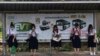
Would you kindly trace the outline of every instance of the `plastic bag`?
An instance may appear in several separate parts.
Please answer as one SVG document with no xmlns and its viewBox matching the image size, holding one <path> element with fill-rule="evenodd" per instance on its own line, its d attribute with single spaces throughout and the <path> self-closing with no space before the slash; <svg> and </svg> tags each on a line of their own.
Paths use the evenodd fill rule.
<svg viewBox="0 0 100 56">
<path fill-rule="evenodd" d="M 13 46 L 11 48 L 11 54 L 15 54 L 16 52 L 16 48 L 17 47 Z"/>
</svg>

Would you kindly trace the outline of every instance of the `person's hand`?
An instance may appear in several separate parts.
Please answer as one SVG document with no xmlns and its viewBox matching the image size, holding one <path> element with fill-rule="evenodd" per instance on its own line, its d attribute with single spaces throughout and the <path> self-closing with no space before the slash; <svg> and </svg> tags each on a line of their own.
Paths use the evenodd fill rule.
<svg viewBox="0 0 100 56">
<path fill-rule="evenodd" d="M 15 36 L 12 41 L 13 43 L 15 39 Z"/>
<path fill-rule="evenodd" d="M 14 38 L 13 41 L 11 42 L 14 42 Z"/>
</svg>

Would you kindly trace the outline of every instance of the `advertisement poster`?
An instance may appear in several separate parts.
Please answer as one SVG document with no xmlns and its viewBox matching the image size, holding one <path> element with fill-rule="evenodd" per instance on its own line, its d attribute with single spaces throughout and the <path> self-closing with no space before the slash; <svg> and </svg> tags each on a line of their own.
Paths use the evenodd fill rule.
<svg viewBox="0 0 100 56">
<path fill-rule="evenodd" d="M 80 24 L 81 28 L 81 39 L 86 39 L 86 34 L 85 34 L 87 30 L 89 24 L 93 24 L 93 13 L 70 13 L 66 14 L 6 14 L 6 31 L 8 30 L 11 22 L 14 22 L 15 24 L 15 28 L 17 32 L 17 39 L 20 40 L 24 40 L 28 38 L 29 36 L 30 26 L 31 24 L 35 24 L 36 28 L 36 32 L 38 33 L 38 39 L 42 40 L 51 39 L 52 37 L 52 29 L 54 25 L 57 25 L 59 30 L 60 30 L 61 34 L 61 38 L 64 39 L 69 39 L 70 34 L 71 30 L 73 27 L 73 26 L 76 22 Z"/>
</svg>

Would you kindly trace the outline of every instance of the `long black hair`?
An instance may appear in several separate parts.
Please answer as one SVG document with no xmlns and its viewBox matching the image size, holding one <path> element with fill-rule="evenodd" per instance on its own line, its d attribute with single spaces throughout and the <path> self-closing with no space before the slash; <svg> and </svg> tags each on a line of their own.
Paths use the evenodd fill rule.
<svg viewBox="0 0 100 56">
<path fill-rule="evenodd" d="M 36 28 L 35 24 L 31 24 L 31 30 L 33 27 Z"/>
<path fill-rule="evenodd" d="M 13 22 L 11 22 L 10 25 L 11 28 L 14 28 L 15 26 Z"/>
<path fill-rule="evenodd" d="M 75 23 L 74 27 L 75 25 L 75 29 L 76 28 L 81 25 L 77 24 L 79 23 Z"/>
<path fill-rule="evenodd" d="M 93 30 L 93 28 L 92 24 L 89 24 L 88 29 L 88 33 L 90 33 L 90 30 Z"/>
<path fill-rule="evenodd" d="M 56 31 L 58 34 L 58 29 L 57 25 L 54 25 L 53 28 L 53 33 Z"/>
</svg>

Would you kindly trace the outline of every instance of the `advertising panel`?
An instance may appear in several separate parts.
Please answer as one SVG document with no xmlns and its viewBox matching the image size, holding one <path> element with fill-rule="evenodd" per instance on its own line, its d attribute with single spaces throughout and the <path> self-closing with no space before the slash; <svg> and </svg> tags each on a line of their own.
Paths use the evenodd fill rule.
<svg viewBox="0 0 100 56">
<path fill-rule="evenodd" d="M 87 30 L 89 24 L 93 24 L 93 13 L 67 13 L 69 14 L 65 13 L 67 14 L 6 14 L 6 31 L 8 30 L 11 22 L 14 22 L 16 31 L 17 31 L 17 39 L 20 40 L 24 40 L 28 38 L 30 29 L 32 29 L 29 27 L 33 24 L 35 24 L 36 28 L 36 32 L 38 33 L 38 39 L 51 39 L 52 37 L 52 29 L 54 25 L 57 25 L 59 30 L 60 30 L 61 34 L 61 38 L 64 39 L 69 39 L 70 34 L 71 30 L 76 22 L 80 24 L 81 28 L 81 39 L 86 39 L 86 34 L 85 34 Z"/>
</svg>

